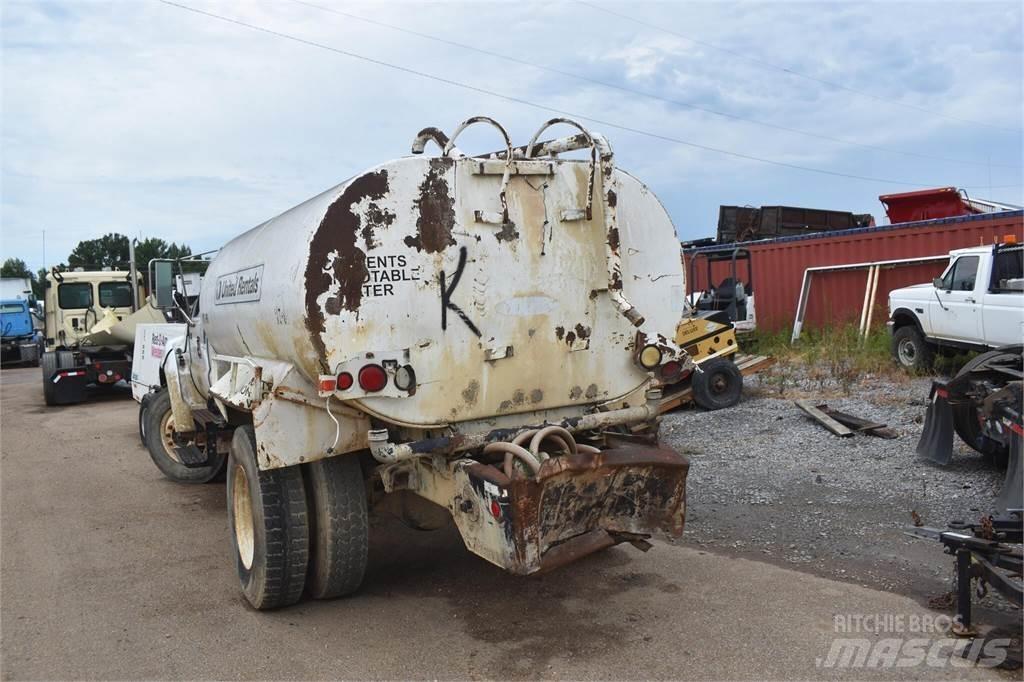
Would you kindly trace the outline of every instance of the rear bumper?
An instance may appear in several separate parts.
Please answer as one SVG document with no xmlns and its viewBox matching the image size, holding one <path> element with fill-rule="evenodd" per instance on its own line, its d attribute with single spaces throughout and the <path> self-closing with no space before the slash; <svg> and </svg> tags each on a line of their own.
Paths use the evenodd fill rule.
<svg viewBox="0 0 1024 682">
<path fill-rule="evenodd" d="M 535 477 L 509 477 L 497 467 L 467 459 L 451 462 L 440 472 L 426 459 L 407 460 L 383 468 L 382 475 L 387 490 L 408 489 L 450 510 L 468 549 L 513 574 L 525 575 L 555 569 L 601 549 L 626 541 L 646 549 L 645 539 L 655 535 L 673 538 L 682 535 L 685 518 L 685 487 L 689 464 L 688 457 L 662 446 L 622 442 L 595 454 L 585 453 L 557 456 L 544 462 Z"/>
</svg>

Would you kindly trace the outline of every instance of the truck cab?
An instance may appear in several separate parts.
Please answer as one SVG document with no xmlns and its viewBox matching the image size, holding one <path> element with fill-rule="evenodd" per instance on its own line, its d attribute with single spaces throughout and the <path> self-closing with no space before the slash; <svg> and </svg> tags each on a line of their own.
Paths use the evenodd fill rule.
<svg viewBox="0 0 1024 682">
<path fill-rule="evenodd" d="M 134 299 L 128 271 L 61 271 L 55 268 L 47 274 L 45 282 L 45 343 L 47 351 L 75 349 L 89 335 L 92 346 L 114 343 L 114 339 L 105 337 L 93 339 L 89 331 L 108 315 L 112 315 L 119 321 L 133 313 L 134 300 L 141 300 L 141 288 L 138 293 L 139 298 Z"/>
<path fill-rule="evenodd" d="M 33 364 L 38 364 L 39 358 L 39 343 L 33 320 L 33 300 L 19 299 L 0 300 L 0 346 L 3 362 L 19 362 Z"/>
<path fill-rule="evenodd" d="M 930 282 L 894 290 L 889 293 L 889 327 L 893 335 L 892 352 L 897 362 L 908 369 L 926 369 L 936 351 L 970 350 L 987 350 L 1020 342 L 1024 334 L 1024 246 L 1010 236 L 1002 244 L 951 250 L 949 263 L 941 275 Z"/>
</svg>

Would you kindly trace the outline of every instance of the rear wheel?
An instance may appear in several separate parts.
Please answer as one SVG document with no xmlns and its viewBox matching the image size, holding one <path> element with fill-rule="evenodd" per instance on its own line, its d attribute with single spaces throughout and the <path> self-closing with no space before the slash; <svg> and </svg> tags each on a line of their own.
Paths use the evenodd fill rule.
<svg viewBox="0 0 1024 682">
<path fill-rule="evenodd" d="M 174 429 L 174 420 L 167 388 L 151 395 L 140 410 L 140 433 L 153 462 L 167 478 L 179 483 L 205 483 L 215 479 L 225 466 L 226 457 L 221 454 L 213 455 L 212 460 L 208 465 L 200 467 L 189 467 L 182 463 L 180 456 L 176 453 L 173 435 Z M 192 444 L 186 447 L 196 449 Z"/>
<path fill-rule="evenodd" d="M 53 383 L 52 378 L 53 374 L 59 369 L 58 362 L 57 353 L 52 352 L 44 352 L 41 358 L 40 363 L 42 374 L 42 380 L 45 405 L 52 406 L 56 404 L 56 387 Z"/>
<path fill-rule="evenodd" d="M 306 578 L 309 549 L 309 532 L 306 499 L 301 470 L 298 466 L 262 471 L 258 470 L 254 433 L 251 425 L 235 429 L 228 466 L 227 485 L 228 514 L 237 571 L 245 598 L 257 610 L 271 609 L 294 604 L 301 598 Z"/>
<path fill-rule="evenodd" d="M 349 594 L 357 590 L 362 582 L 368 559 L 368 527 L 366 489 L 358 457 L 354 455 L 342 455 L 305 464 L 303 475 L 308 492 L 308 501 L 310 516 L 310 558 L 306 589 L 309 596 L 318 599 L 333 598 Z"/>
<path fill-rule="evenodd" d="M 891 347 L 892 354 L 897 363 L 905 369 L 912 371 L 926 371 L 931 367 L 933 360 L 933 351 L 916 327 L 907 325 L 899 328 L 894 332 Z"/>
<path fill-rule="evenodd" d="M 1006 466 L 1011 448 L 987 437 L 982 433 L 980 405 L 962 404 L 951 405 L 954 428 L 961 439 L 973 449 L 991 460 L 999 466 Z M 961 377 L 972 372 L 982 364 L 996 357 L 1003 355 L 1009 355 L 1019 357 L 1021 353 L 1021 347 L 1009 347 L 982 353 L 969 361 L 960 369 L 955 378 Z"/>
<path fill-rule="evenodd" d="M 738 403 L 742 390 L 742 374 L 730 358 L 715 358 L 700 365 L 700 371 L 695 371 L 692 376 L 692 389 L 695 402 L 701 407 L 707 410 L 716 410 L 733 406 Z"/>
<path fill-rule="evenodd" d="M 73 367 L 76 365 L 75 360 L 75 354 L 71 351 L 56 351 L 57 359 L 58 369 L 65 369 Z"/>
</svg>

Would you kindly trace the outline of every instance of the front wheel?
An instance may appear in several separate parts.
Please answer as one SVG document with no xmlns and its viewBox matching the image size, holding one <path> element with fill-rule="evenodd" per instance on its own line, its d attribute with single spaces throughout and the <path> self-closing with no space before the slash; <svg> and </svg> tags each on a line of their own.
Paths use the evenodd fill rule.
<svg viewBox="0 0 1024 682">
<path fill-rule="evenodd" d="M 923 372 L 931 368 L 933 360 L 933 351 L 919 331 L 914 326 L 905 326 L 899 328 L 894 332 L 891 347 L 891 353 L 898 364 L 905 369 L 910 371 Z"/>
<path fill-rule="evenodd" d="M 243 426 L 236 429 L 232 439 L 227 478 L 227 508 L 237 571 L 244 596 L 253 607 L 260 610 L 277 608 L 294 604 L 301 598 L 306 578 L 309 554 L 309 530 L 306 497 L 301 469 L 297 466 L 260 471 L 257 464 L 255 438 L 252 426 Z"/>
<path fill-rule="evenodd" d="M 731 359 L 719 357 L 705 362 L 700 365 L 699 370 L 694 372 L 692 376 L 692 389 L 695 402 L 701 407 L 707 410 L 716 410 L 730 407 L 737 404 L 741 395 L 743 382 L 741 373 Z"/>
<path fill-rule="evenodd" d="M 212 456 L 212 460 L 209 465 L 198 467 L 187 467 L 175 450 L 176 446 L 173 436 L 174 430 L 174 421 L 168 390 L 165 388 L 149 397 L 140 408 L 140 434 L 154 463 L 167 478 L 179 483 L 204 483 L 214 480 L 224 468 L 226 457 L 219 453 Z M 194 445 L 187 446 L 194 449 Z M 200 458 L 196 452 L 196 459 Z"/>
</svg>

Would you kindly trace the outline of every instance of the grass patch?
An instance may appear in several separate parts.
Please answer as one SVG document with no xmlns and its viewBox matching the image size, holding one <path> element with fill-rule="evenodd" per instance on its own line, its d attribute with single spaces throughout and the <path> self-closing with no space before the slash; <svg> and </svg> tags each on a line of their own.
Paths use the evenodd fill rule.
<svg viewBox="0 0 1024 682">
<path fill-rule="evenodd" d="M 782 396 L 798 385 L 801 377 L 819 390 L 837 388 L 844 394 L 849 394 L 854 386 L 863 378 L 871 376 L 902 382 L 909 380 L 911 375 L 895 364 L 890 353 L 890 337 L 885 329 L 880 327 L 872 329 L 865 339 L 860 338 L 857 326 L 849 324 L 805 331 L 795 345 L 790 343 L 790 331 L 767 332 L 757 331 L 742 338 L 740 344 L 743 352 L 775 356 L 777 363 L 762 378 L 762 384 L 772 392 Z"/>
</svg>

